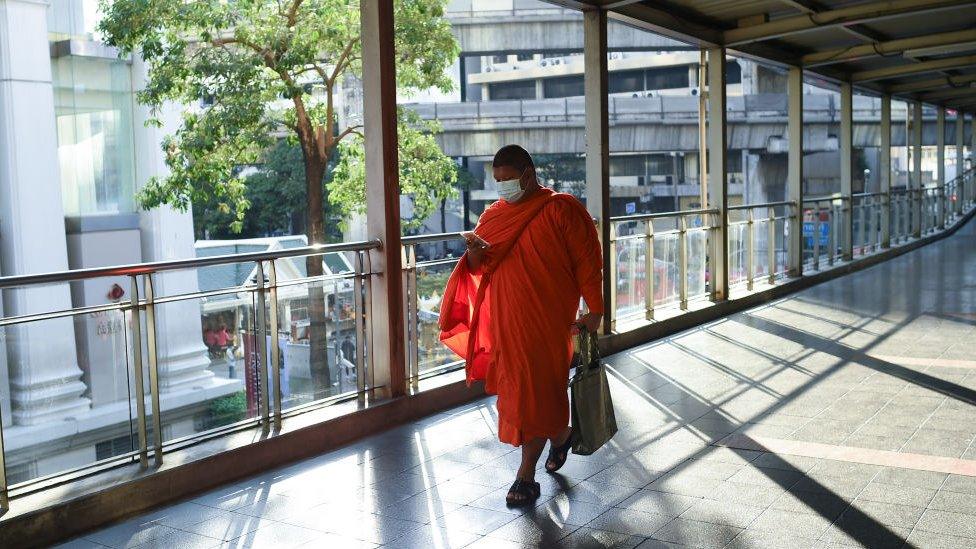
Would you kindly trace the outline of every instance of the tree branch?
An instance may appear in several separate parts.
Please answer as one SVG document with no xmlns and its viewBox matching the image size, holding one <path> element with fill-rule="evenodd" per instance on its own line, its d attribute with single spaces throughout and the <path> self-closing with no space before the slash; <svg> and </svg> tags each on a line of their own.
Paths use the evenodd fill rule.
<svg viewBox="0 0 976 549">
<path fill-rule="evenodd" d="M 357 35 L 355 38 L 349 41 L 338 58 L 330 80 L 334 81 L 345 68 L 348 64 L 348 60 L 355 45 L 361 38 Z"/>
<path fill-rule="evenodd" d="M 297 22 L 297 12 L 301 5 L 303 0 L 293 0 L 292 4 L 287 13 L 287 25 L 289 28 L 294 27 Z"/>
</svg>

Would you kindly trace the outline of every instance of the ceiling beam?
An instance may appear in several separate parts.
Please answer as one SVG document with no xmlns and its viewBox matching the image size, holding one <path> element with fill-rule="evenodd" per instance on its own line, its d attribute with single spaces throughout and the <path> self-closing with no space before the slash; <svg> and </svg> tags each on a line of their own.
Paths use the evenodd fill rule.
<svg viewBox="0 0 976 549">
<path fill-rule="evenodd" d="M 889 93 L 895 94 L 914 93 L 937 89 L 945 87 L 957 87 L 971 83 L 976 81 L 976 75 L 959 75 L 955 76 L 944 76 L 900 84 L 891 85 L 886 88 Z"/>
<path fill-rule="evenodd" d="M 871 57 L 901 54 L 907 51 L 925 48 L 933 48 L 939 46 L 956 46 L 962 44 L 973 43 L 976 50 L 976 29 L 967 30 L 906 38 L 842 48 L 820 51 L 807 54 L 801 57 L 800 63 L 805 67 L 813 67 L 826 65 Z"/>
<path fill-rule="evenodd" d="M 950 100 L 964 98 L 972 96 L 976 99 L 976 83 L 969 86 L 963 86 L 955 88 L 949 88 L 925 93 L 917 94 L 917 98 L 923 101 L 929 101 Z"/>
<path fill-rule="evenodd" d="M 608 15 L 612 18 L 626 24 L 647 30 L 701 47 L 715 47 L 721 43 L 722 35 L 716 22 L 696 19 L 681 13 L 677 13 L 665 6 L 653 6 L 643 3 L 630 3 L 611 10 Z"/>
<path fill-rule="evenodd" d="M 890 0 L 871 2 L 822 12 L 778 19 L 762 24 L 726 30 L 722 33 L 724 45 L 734 46 L 752 42 L 773 39 L 797 33 L 841 26 L 847 26 L 886 18 L 926 12 L 971 3 L 966 0 Z"/>
<path fill-rule="evenodd" d="M 961 68 L 976 64 L 976 55 L 954 57 L 938 59 L 909 64 L 855 72 L 851 73 L 851 81 L 857 83 L 921 74 L 943 70 Z"/>
</svg>

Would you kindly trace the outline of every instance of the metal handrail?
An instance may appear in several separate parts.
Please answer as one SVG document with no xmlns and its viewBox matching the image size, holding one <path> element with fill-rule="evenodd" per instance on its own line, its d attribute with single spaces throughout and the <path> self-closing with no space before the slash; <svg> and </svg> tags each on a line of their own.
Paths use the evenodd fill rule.
<svg viewBox="0 0 976 549">
<path fill-rule="evenodd" d="M 826 196 L 808 197 L 804 197 L 803 200 L 804 203 L 815 203 L 831 201 L 839 200 L 844 201 L 848 200 L 849 197 L 844 196 L 840 195 L 832 196 L 834 195 L 824 195 Z"/>
<path fill-rule="evenodd" d="M 795 201 L 779 201 L 777 202 L 772 202 L 753 204 L 749 204 L 730 206 L 726 208 L 729 211 L 750 210 L 748 209 L 770 208 L 784 206 L 795 207 Z"/>
<path fill-rule="evenodd" d="M 382 243 L 378 240 L 334 244 L 316 245 L 284 250 L 254 252 L 153 262 L 136 264 L 92 268 L 0 277 L 0 289 L 37 284 L 45 284 L 65 282 L 112 276 L 134 276 L 166 271 L 246 262 L 271 261 L 279 259 L 348 251 L 362 251 L 380 248 Z"/>
<path fill-rule="evenodd" d="M 694 210 L 689 210 L 669 212 L 664 212 L 645 214 L 636 214 L 611 217 L 609 221 L 614 222 L 642 221 L 647 220 L 683 217 L 701 215 L 716 215 L 720 213 L 720 209 L 698 209 Z"/>
</svg>

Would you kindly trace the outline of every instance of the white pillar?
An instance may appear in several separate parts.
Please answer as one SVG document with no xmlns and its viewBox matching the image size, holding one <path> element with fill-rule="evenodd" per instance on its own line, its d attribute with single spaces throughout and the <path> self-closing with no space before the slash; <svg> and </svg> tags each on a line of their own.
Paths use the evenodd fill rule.
<svg viewBox="0 0 976 549">
<path fill-rule="evenodd" d="M 941 105 L 937 107 L 937 123 L 936 127 L 937 139 L 937 176 L 936 181 L 938 189 L 937 196 L 938 224 L 940 228 L 944 228 L 945 224 L 945 152 L 945 107 Z"/>
<path fill-rule="evenodd" d="M 202 339 L 201 308 L 199 299 L 162 304 L 156 307 L 156 330 L 158 346 L 158 363 L 161 393 L 169 392 L 206 389 L 221 383 L 208 368 L 210 364 L 208 353 Z M 140 211 L 140 225 L 143 261 L 151 262 L 191 258 L 195 256 L 192 213 L 179 212 L 167 205 L 147 211 Z M 165 135 L 173 133 L 179 125 L 179 112 L 175 107 L 167 106 L 162 114 L 163 127 L 146 126 L 145 122 L 150 116 L 148 108 L 135 103 L 133 121 L 136 183 L 139 189 L 152 177 L 164 177 L 168 172 L 163 152 L 160 145 Z M 154 276 L 154 288 L 156 297 L 197 292 L 199 288 L 196 269 L 162 272 Z M 132 81 L 136 89 L 145 83 L 146 67 L 138 55 L 133 55 Z"/>
<path fill-rule="evenodd" d="M 891 94 L 884 94 L 881 98 L 880 143 L 880 171 L 879 176 L 880 192 L 882 193 L 883 205 L 881 212 L 881 248 L 890 248 L 890 234 L 891 202 L 890 198 L 891 178 Z"/>
<path fill-rule="evenodd" d="M 726 140 L 727 122 L 726 103 L 726 67 L 725 48 L 718 47 L 708 49 L 708 103 L 709 107 L 707 132 L 709 173 L 708 174 L 708 209 L 718 209 L 716 230 L 712 231 L 710 262 L 711 270 L 712 300 L 717 301 L 728 299 L 728 280 L 727 190 L 728 186 L 726 157 L 727 153 Z"/>
<path fill-rule="evenodd" d="M 67 251 L 59 172 L 58 149 L 47 26 L 47 3 L 27 0 L 0 0 L 0 236 L 0 262 L 4 275 L 21 275 L 66 270 L 68 266 Z M 5 335 L 14 424 L 34 425 L 78 415 L 89 408 L 89 400 L 81 397 L 85 389 L 77 362 L 73 322 L 69 317 L 7 328 Z M 68 309 L 72 306 L 68 285 L 50 285 L 31 289 L 3 291 L 4 315 L 9 316 Z"/>
<path fill-rule="evenodd" d="M 916 100 L 913 104 L 912 127 L 912 141 L 913 171 L 911 185 L 913 192 L 910 193 L 912 205 L 912 233 L 917 238 L 921 236 L 921 223 L 923 195 L 922 192 L 922 176 L 921 172 L 922 160 L 922 138 L 923 134 L 922 129 L 923 122 L 922 117 L 922 103 Z"/>
<path fill-rule="evenodd" d="M 584 76 L 586 155 L 585 163 L 587 208 L 591 216 L 598 219 L 601 243 L 603 250 L 603 264 L 604 278 L 603 289 L 605 305 L 603 324 L 603 333 L 609 333 L 612 328 L 612 319 L 614 315 L 615 300 L 611 296 L 614 272 L 611 268 L 610 235 L 609 156 L 607 31 L 607 11 L 599 9 L 584 12 Z"/>
<path fill-rule="evenodd" d="M 838 225 L 842 233 L 841 237 L 842 256 L 844 260 L 851 260 L 853 256 L 853 219 L 854 215 L 852 159 L 853 151 L 852 110 L 853 92 L 851 82 L 842 82 L 840 89 L 841 101 L 840 138 L 840 190 L 842 198 L 842 204 L 841 209 L 843 217 Z"/>
<path fill-rule="evenodd" d="M 799 67 L 790 67 L 788 78 L 788 171 L 787 200 L 795 202 L 794 218 L 790 226 L 789 240 L 787 246 L 789 257 L 789 276 L 802 276 L 803 238 L 802 224 L 804 211 L 803 202 L 803 69 Z"/>
</svg>

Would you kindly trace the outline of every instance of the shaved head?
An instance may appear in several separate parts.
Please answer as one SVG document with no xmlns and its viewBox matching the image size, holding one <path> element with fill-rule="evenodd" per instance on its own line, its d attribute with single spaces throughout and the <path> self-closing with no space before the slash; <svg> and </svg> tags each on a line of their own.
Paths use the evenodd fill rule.
<svg viewBox="0 0 976 549">
<path fill-rule="evenodd" d="M 496 169 L 506 167 L 513 168 L 520 173 L 525 171 L 528 168 L 535 166 L 530 155 L 525 149 L 518 145 L 511 144 L 505 146 L 498 150 L 494 156 L 492 163 L 492 167 Z"/>
</svg>

